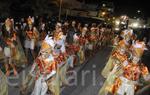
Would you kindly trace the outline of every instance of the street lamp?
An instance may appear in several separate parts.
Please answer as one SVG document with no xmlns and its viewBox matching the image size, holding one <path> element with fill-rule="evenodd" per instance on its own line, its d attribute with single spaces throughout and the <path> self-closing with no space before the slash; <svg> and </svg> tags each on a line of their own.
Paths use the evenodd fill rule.
<svg viewBox="0 0 150 95">
<path fill-rule="evenodd" d="M 132 25 L 133 28 L 138 28 L 139 27 L 139 23 L 138 22 L 134 22 Z"/>
<path fill-rule="evenodd" d="M 59 22 L 61 20 L 61 16 L 62 6 L 62 0 L 60 0 L 59 11 Z"/>
<path fill-rule="evenodd" d="M 106 7 L 106 4 L 102 4 L 103 7 Z"/>
<path fill-rule="evenodd" d="M 102 16 L 104 16 L 106 13 L 107 12 L 102 12 Z"/>
<path fill-rule="evenodd" d="M 137 10 L 137 13 L 141 13 L 141 11 L 139 10 Z"/>
</svg>

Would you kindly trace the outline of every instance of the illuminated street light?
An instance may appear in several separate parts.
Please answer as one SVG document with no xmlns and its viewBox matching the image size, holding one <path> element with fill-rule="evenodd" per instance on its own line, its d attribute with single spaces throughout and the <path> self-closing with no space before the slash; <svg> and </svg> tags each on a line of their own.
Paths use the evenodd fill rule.
<svg viewBox="0 0 150 95">
<path fill-rule="evenodd" d="M 106 12 L 102 12 L 102 16 L 106 15 Z"/>
<path fill-rule="evenodd" d="M 146 28 L 148 26 L 144 25 L 143 24 L 143 28 Z"/>
<path fill-rule="evenodd" d="M 138 28 L 139 26 L 139 24 L 140 23 L 136 22 L 132 24 L 133 29 L 134 28 Z"/>
<path fill-rule="evenodd" d="M 141 13 L 141 11 L 139 10 L 137 10 L 137 13 Z"/>
<path fill-rule="evenodd" d="M 101 5 L 104 7 L 106 7 L 106 4 Z"/>
</svg>

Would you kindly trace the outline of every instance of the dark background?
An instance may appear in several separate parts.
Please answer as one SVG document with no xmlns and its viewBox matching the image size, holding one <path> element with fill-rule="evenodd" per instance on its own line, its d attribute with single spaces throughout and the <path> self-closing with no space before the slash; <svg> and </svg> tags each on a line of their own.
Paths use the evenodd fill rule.
<svg viewBox="0 0 150 95">
<path fill-rule="evenodd" d="M 101 3 L 103 1 L 113 2 L 115 6 L 115 11 L 116 15 L 125 14 L 130 15 L 128 16 L 133 16 L 137 15 L 137 10 L 141 10 L 141 12 L 145 17 L 149 17 L 150 15 L 149 9 L 150 11 L 150 5 L 149 0 L 77 0 L 80 1 L 85 1 L 87 3 L 94 3 L 92 4 L 96 3 L 94 4 Z"/>
<path fill-rule="evenodd" d="M 103 1 L 113 2 L 115 7 L 115 15 L 120 15 L 125 14 L 132 17 L 137 16 L 137 10 L 140 10 L 141 11 L 141 15 L 144 17 L 150 17 L 150 11 L 149 13 L 150 5 L 149 0 L 78 0 L 79 1 L 83 2 L 83 1 L 87 3 L 88 4 L 101 4 L 102 2 Z M 35 9 L 36 7 L 35 4 L 37 0 L 1 0 L 0 2 L 4 2 L 7 3 L 11 2 L 11 5 L 7 8 L 11 9 L 10 13 L 13 15 L 14 14 L 19 13 L 19 15 L 30 15 L 28 14 L 32 15 L 33 11 L 31 7 L 34 6 L 35 6 Z M 41 3 L 42 8 L 46 6 L 47 6 L 47 4 L 48 3 L 43 3 L 42 5 Z M 55 1 L 53 0 L 48 0 L 48 2 Z M 25 6 L 20 6 L 24 4 L 27 3 Z M 48 5 L 49 6 L 49 7 L 53 7 L 54 6 Z M 37 7 L 37 10 L 41 9 L 40 8 L 38 9 Z M 45 1 L 47 0 L 43 0 Z M 4 9 L 6 9 L 5 7 Z"/>
</svg>

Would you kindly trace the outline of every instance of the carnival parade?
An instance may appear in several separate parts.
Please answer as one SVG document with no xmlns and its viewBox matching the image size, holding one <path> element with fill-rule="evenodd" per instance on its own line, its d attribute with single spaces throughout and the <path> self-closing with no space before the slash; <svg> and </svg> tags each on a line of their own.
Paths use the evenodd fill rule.
<svg viewBox="0 0 150 95">
<path fill-rule="evenodd" d="M 108 1 L 101 2 L 94 0 L 92 1 L 88 0 L 73 0 L 72 2 L 64 0 L 53 0 L 50 2 L 37 0 L 36 5 L 32 0 L 30 5 L 22 4 L 23 7 L 31 5 L 36 15 L 31 12 L 25 11 L 30 14 L 23 13 L 23 16 L 14 16 L 15 12 L 8 11 L 11 15 L 3 17 L 5 13 L 2 14 L 3 18 L 0 17 L 0 95 L 150 95 L 150 67 L 149 63 L 150 53 L 150 36 L 149 19 L 145 20 L 146 17 L 142 9 L 137 10 L 135 17 L 128 16 L 129 9 L 127 12 L 124 11 L 119 13 L 127 13 L 127 15 L 118 15 L 114 8 L 118 8 L 119 1 L 106 2 Z M 49 11 L 46 11 L 46 2 L 51 6 L 49 7 L 54 15 L 50 14 Z M 19 9 L 19 7 L 14 6 L 11 10 Z M 95 5 L 90 4 L 90 2 L 94 2 Z M 38 9 L 40 4 L 41 3 L 41 9 Z M 17 1 L 20 2 L 29 2 L 28 1 Z M 2 11 L 0 6 L 0 16 Z M 22 9 L 21 11 L 15 11 L 21 13 Z M 56 7 L 52 4 L 56 4 Z M 49 14 L 43 14 L 48 12 Z M 80 4 L 80 9 L 78 8 Z M 45 7 L 42 5 L 45 4 Z"/>
</svg>

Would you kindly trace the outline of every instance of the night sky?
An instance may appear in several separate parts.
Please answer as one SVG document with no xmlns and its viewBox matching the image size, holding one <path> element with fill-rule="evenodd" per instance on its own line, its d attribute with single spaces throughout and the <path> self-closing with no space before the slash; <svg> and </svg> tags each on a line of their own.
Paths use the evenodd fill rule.
<svg viewBox="0 0 150 95">
<path fill-rule="evenodd" d="M 130 16 L 134 16 L 138 13 L 136 13 L 137 10 L 141 10 L 142 11 L 142 15 L 144 15 L 146 17 L 150 17 L 150 13 L 149 8 L 150 10 L 150 5 L 148 0 L 84 0 L 88 3 L 100 3 L 102 1 L 106 1 L 113 2 L 115 6 L 115 13 L 119 15 L 120 14 L 126 14 Z M 83 0 L 78 0 L 81 1 Z"/>
<path fill-rule="evenodd" d="M 78 1 L 82 1 L 80 2 L 84 1 L 88 4 L 92 4 L 90 3 L 97 4 L 101 4 L 102 1 L 104 1 L 113 2 L 115 6 L 115 15 L 123 15 L 123 14 L 127 15 L 131 17 L 138 16 L 146 17 L 150 17 L 150 2 L 149 4 L 148 0 L 139 0 L 141 1 L 137 0 L 78 0 Z M 15 2 L 11 5 L 13 6 L 9 8 L 12 10 L 27 10 L 29 11 L 28 7 L 22 9 L 18 6 L 21 4 L 24 4 L 24 2 L 30 1 L 33 3 L 29 5 L 32 6 L 32 4 L 36 4 L 34 2 L 37 0 L 6 0 L 7 1 L 5 2 L 10 2 L 8 1 Z M 140 16 L 138 13 L 137 15 L 137 10 L 140 10 L 141 11 Z M 2 0 L 4 1 L 6 1 L 4 0 Z M 71 1 L 73 0 L 69 0 Z"/>
</svg>

